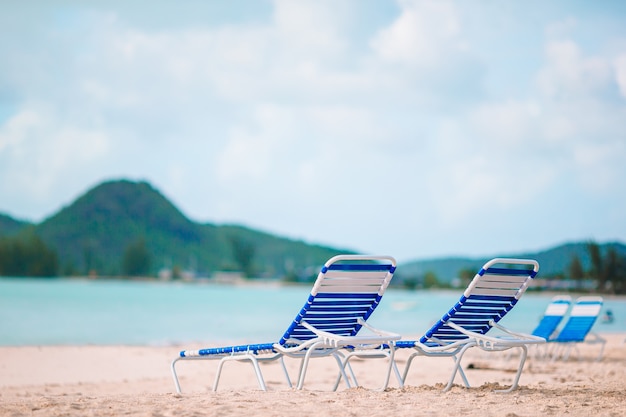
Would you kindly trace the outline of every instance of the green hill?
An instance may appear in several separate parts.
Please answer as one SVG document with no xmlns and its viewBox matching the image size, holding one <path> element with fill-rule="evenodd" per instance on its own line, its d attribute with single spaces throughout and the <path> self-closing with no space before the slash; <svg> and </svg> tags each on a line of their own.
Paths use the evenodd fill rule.
<svg viewBox="0 0 626 417">
<path fill-rule="evenodd" d="M 84 275 L 90 273 L 102 276 L 118 276 L 124 274 L 124 260 L 131 248 L 144 250 L 149 262 L 148 275 L 156 276 L 161 268 L 173 270 L 192 270 L 199 276 L 208 276 L 217 271 L 242 271 L 251 277 L 289 277 L 293 279 L 307 279 L 315 275 L 320 265 L 336 253 L 354 253 L 344 248 L 332 248 L 290 239 L 236 225 L 201 224 L 191 221 L 165 197 L 148 183 L 123 180 L 105 182 L 88 191 L 71 204 L 38 225 L 13 219 L 5 215 L 0 215 L 0 237 L 5 239 L 35 234 L 58 255 L 59 272 L 63 275 Z M 449 283 L 464 270 L 475 271 L 492 257 L 524 257 L 537 259 L 541 265 L 540 276 L 547 277 L 559 275 L 567 271 L 574 256 L 578 257 L 584 269 L 589 270 L 591 263 L 586 242 L 573 242 L 535 253 L 503 254 L 478 258 L 446 258 L 417 260 L 399 265 L 395 286 L 406 280 L 419 280 L 429 273 L 434 274 L 440 283 Z M 618 255 L 626 258 L 626 246 L 618 242 L 600 244 L 601 253 L 605 254 L 613 248 Z"/>
<path fill-rule="evenodd" d="M 0 214 L 0 237 L 6 237 L 13 236 L 18 234 L 33 224 L 28 222 L 14 219 L 8 215 Z"/>
<path fill-rule="evenodd" d="M 429 272 L 433 272 L 441 283 L 449 283 L 459 275 L 459 271 L 468 270 L 477 271 L 484 263 L 493 258 L 498 257 L 530 258 L 538 261 L 540 265 L 539 277 L 551 277 L 566 274 L 573 258 L 577 256 L 585 270 L 589 270 L 591 266 L 591 261 L 588 249 L 589 242 L 575 242 L 561 245 L 542 251 L 511 254 L 497 254 L 493 256 L 476 258 L 442 258 L 426 260 L 417 260 L 403 264 L 398 269 L 402 276 L 409 277 L 422 276 Z M 615 250 L 619 256 L 626 257 L 626 245 L 619 242 L 611 242 L 598 245 L 604 257 L 610 248 Z"/>
<path fill-rule="evenodd" d="M 125 250 L 138 242 L 144 242 L 151 259 L 151 274 L 156 274 L 161 267 L 192 269 L 201 275 L 208 275 L 217 270 L 234 270 L 245 269 L 253 275 L 285 275 L 289 268 L 303 268 L 309 265 L 318 265 L 334 254 L 345 252 L 337 249 L 311 245 L 232 225 L 220 226 L 196 223 L 190 220 L 159 192 L 146 182 L 134 182 L 121 180 L 103 183 L 90 190 L 70 205 L 35 227 L 36 232 L 45 243 L 56 249 L 63 269 L 67 272 L 81 273 L 94 272 L 99 275 L 119 275 Z"/>
</svg>

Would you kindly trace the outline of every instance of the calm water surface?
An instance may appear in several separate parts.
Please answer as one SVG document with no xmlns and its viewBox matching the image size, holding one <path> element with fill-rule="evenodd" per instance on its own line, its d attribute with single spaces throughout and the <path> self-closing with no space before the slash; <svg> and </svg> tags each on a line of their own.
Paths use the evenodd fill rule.
<svg viewBox="0 0 626 417">
<path fill-rule="evenodd" d="M 311 286 L 231 286 L 214 284 L 109 280 L 55 279 L 22 279 L 0 278 L 0 345 L 8 346 L 31 345 L 83 345 L 87 344 L 164 345 L 211 342 L 216 343 L 273 342 L 278 340 L 304 303 L 310 291 Z M 411 336 L 418 336 L 445 313 L 459 298 L 462 290 L 446 291 L 410 291 L 391 289 L 385 295 L 379 307 L 369 321 L 373 326 Z M 501 323 L 513 329 L 526 332 L 532 331 L 552 295 L 528 293 Z M 593 329 L 598 332 L 626 332 L 626 301 L 622 298 L 605 298 L 604 311 L 611 309 L 616 319 L 611 325 L 598 321 Z"/>
</svg>

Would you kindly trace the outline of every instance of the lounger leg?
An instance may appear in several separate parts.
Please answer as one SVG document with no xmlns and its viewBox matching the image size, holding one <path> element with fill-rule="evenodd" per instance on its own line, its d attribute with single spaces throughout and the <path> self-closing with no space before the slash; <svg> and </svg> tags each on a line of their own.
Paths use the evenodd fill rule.
<svg viewBox="0 0 626 417">
<path fill-rule="evenodd" d="M 388 354 L 387 354 L 389 362 L 385 377 L 385 380 L 382 388 L 381 391 L 384 391 L 388 386 L 391 373 L 392 369 L 394 369 L 395 359 L 395 348 L 391 347 Z"/>
<path fill-rule="evenodd" d="M 443 390 L 444 393 L 451 389 L 457 372 L 460 370 L 460 372 L 463 376 L 464 382 L 466 383 L 466 387 L 469 388 L 469 384 L 468 384 L 463 372 L 461 368 L 461 361 L 465 352 L 471 347 L 475 345 L 472 344 L 466 344 L 460 351 L 455 361 L 455 365 L 450 379 L 446 386 Z"/>
<path fill-rule="evenodd" d="M 546 342 L 545 346 L 541 346 L 539 345 L 537 346 L 538 350 L 538 355 L 539 353 L 538 359 L 545 360 L 551 360 L 552 354 L 554 346 L 552 343 Z"/>
<path fill-rule="evenodd" d="M 311 352 L 312 352 L 312 348 L 307 351 L 307 352 L 302 360 L 300 367 L 300 371 L 297 385 L 297 389 L 300 390 L 302 389 L 305 377 Z"/>
<path fill-rule="evenodd" d="M 449 390 L 456 374 L 457 371 L 460 375 L 466 388 L 471 387 L 465 373 L 460 365 L 460 357 L 464 352 L 467 347 L 461 351 L 459 358 L 455 355 L 444 355 L 451 357 L 455 363 L 455 368 L 453 374 L 452 380 L 444 390 L 445 391 Z M 403 387 L 406 382 L 406 379 L 408 375 L 409 369 L 411 365 L 414 358 L 421 355 L 418 353 L 413 353 L 408 357 L 406 365 L 403 373 L 400 379 L 396 366 L 396 374 L 401 382 L 401 387 Z"/>
<path fill-rule="evenodd" d="M 258 381 L 260 386 L 263 391 L 267 391 L 266 387 L 260 368 L 259 364 L 256 358 L 252 357 L 250 359 L 256 372 Z"/>
<path fill-rule="evenodd" d="M 346 365 L 347 367 L 353 382 L 355 386 L 358 386 L 358 382 L 356 376 L 350 363 L 347 363 Z M 345 368 L 344 371 L 344 378 L 348 381 L 347 378 L 347 373 L 345 373 Z M 347 382 L 348 389 L 349 388 L 351 388 L 349 382 Z"/>
<path fill-rule="evenodd" d="M 288 384 L 289 388 L 292 388 L 292 383 L 288 372 L 286 366 L 284 362 L 284 357 L 281 356 L 279 359 Z"/>
<path fill-rule="evenodd" d="M 237 361 L 243 361 L 247 360 L 250 361 L 255 371 L 260 388 L 264 391 L 267 391 L 264 381 L 257 359 L 254 357 L 245 355 L 240 357 L 232 356 L 225 357 L 221 359 L 218 366 L 214 384 L 213 391 L 217 391 L 217 389 L 223 366 L 226 361 L 234 360 Z"/>
<path fill-rule="evenodd" d="M 465 373 L 462 367 L 460 366 L 459 365 L 458 372 L 461 377 L 466 388 L 470 388 L 470 385 Z M 453 359 L 456 361 L 456 357 L 454 355 Z M 459 363 L 460 365 L 460 362 Z"/>
<path fill-rule="evenodd" d="M 348 376 L 345 371 L 345 367 L 348 366 L 352 379 L 357 387 L 358 386 L 358 382 L 349 362 L 351 355 L 349 354 L 344 358 L 338 353 L 332 355 L 336 360 L 338 364 L 339 368 L 339 372 L 335 383 L 332 390 L 336 391 L 341 380 L 342 376 L 345 381 L 348 389 L 352 387 L 351 386 Z"/>
<path fill-rule="evenodd" d="M 522 345 L 518 347 L 522 350 L 521 355 L 520 363 L 516 375 L 512 384 L 508 389 L 502 390 L 495 390 L 494 392 L 502 393 L 506 393 L 510 392 L 514 390 L 518 387 L 518 383 L 528 354 L 528 350 L 526 345 Z"/>
<path fill-rule="evenodd" d="M 179 395 L 181 393 L 181 389 L 177 375 L 175 367 L 176 362 L 180 359 L 182 358 L 178 357 L 172 361 L 171 366 L 171 370 L 176 390 Z"/>
<path fill-rule="evenodd" d="M 604 342 L 601 342 L 601 348 L 598 356 L 596 360 L 599 361 L 601 361 L 603 357 L 603 355 L 605 344 Z"/>
<path fill-rule="evenodd" d="M 394 373 L 398 382 L 399 388 L 403 388 L 404 386 L 404 382 L 403 380 L 396 362 L 394 361 L 393 367 Z"/>
<path fill-rule="evenodd" d="M 220 377 L 224 362 L 225 357 L 224 359 L 220 360 L 219 364 L 218 365 L 214 382 L 213 389 L 214 392 L 218 390 L 217 389 L 219 382 Z"/>
<path fill-rule="evenodd" d="M 315 350 L 319 345 L 323 345 L 323 342 L 319 342 L 312 345 L 307 351 L 301 363 L 299 377 L 297 385 L 297 389 L 300 390 L 302 389 L 307 370 L 309 360 L 311 356 Z"/>
<path fill-rule="evenodd" d="M 383 350 L 376 350 L 360 355 L 363 356 L 385 358 L 388 360 L 388 364 L 383 383 L 382 388 L 381 386 L 380 391 L 384 391 L 388 386 L 391 373 L 391 369 L 396 369 L 397 372 L 397 367 L 394 368 L 395 362 L 395 349 L 390 346 L 389 351 Z M 356 379 L 354 377 L 355 385 L 358 386 Z M 399 378 L 399 372 L 395 375 Z M 354 355 L 359 357 L 359 354 Z"/>
<path fill-rule="evenodd" d="M 350 353 L 342 360 L 335 356 L 340 367 L 340 371 L 333 388 L 333 392 L 337 389 L 342 376 L 344 377 L 349 388 L 351 387 L 347 379 L 345 372 L 345 368 L 348 367 L 355 386 L 359 386 L 358 382 L 349 362 L 353 356 L 360 357 L 372 357 L 387 358 L 389 362 L 381 391 L 384 391 L 388 386 L 392 368 L 396 371 L 396 375 L 402 388 L 401 378 L 394 359 L 394 349 L 390 349 L 389 353 L 383 350 L 363 352 L 354 352 Z"/>
<path fill-rule="evenodd" d="M 403 374 L 402 375 L 402 384 L 403 386 L 405 382 L 408 374 L 408 372 L 413 360 L 419 354 L 414 352 L 408 357 Z"/>
<path fill-rule="evenodd" d="M 533 345 L 532 349 L 533 349 L 534 353 L 534 357 L 539 360 L 542 360 L 549 356 L 549 346 L 547 342 L 545 345 Z"/>
<path fill-rule="evenodd" d="M 403 388 L 404 386 L 404 381 L 399 371 L 397 364 L 395 360 L 395 354 L 394 356 L 393 365 L 392 363 L 394 373 L 398 382 L 399 388 Z"/>
<path fill-rule="evenodd" d="M 300 389 L 299 386 L 300 386 L 300 382 L 302 375 L 302 374 L 304 367 L 305 358 L 303 357 L 300 361 L 300 363 L 298 371 L 298 378 L 297 382 L 296 389 Z"/>
<path fill-rule="evenodd" d="M 563 351 L 562 361 L 563 360 L 565 361 L 568 360 L 571 354 L 572 348 L 571 344 L 570 346 L 569 344 Z"/>
<path fill-rule="evenodd" d="M 566 347 L 565 349 L 564 345 L 566 344 L 556 343 L 558 344 L 555 344 L 553 350 L 552 348 L 551 362 L 553 362 L 561 358 L 562 354 L 561 352 L 565 352 Z"/>
<path fill-rule="evenodd" d="M 333 353 L 333 357 L 335 357 L 339 367 L 339 372 L 338 377 L 336 381 L 335 387 L 332 391 L 336 390 L 341 379 L 343 377 L 346 383 L 346 386 L 349 390 L 352 386 L 350 383 L 350 379 L 345 371 L 346 367 L 355 386 L 358 386 L 358 382 L 355 374 L 351 365 L 349 361 L 351 354 L 348 354 L 346 358 L 340 351 Z"/>
<path fill-rule="evenodd" d="M 568 360 L 572 351 L 572 350 L 576 350 L 576 355 L 577 353 L 578 358 L 580 358 L 580 355 L 577 348 L 575 344 L 568 344 L 568 345 L 564 351 L 564 354 L 562 359 L 565 361 Z"/>
</svg>

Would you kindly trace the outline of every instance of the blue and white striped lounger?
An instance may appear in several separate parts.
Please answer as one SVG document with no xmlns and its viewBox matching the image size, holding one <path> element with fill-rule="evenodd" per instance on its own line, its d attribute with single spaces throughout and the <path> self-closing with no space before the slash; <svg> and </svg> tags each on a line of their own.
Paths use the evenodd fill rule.
<svg viewBox="0 0 626 417">
<path fill-rule="evenodd" d="M 556 295 L 551 300 L 539 322 L 531 334 L 549 340 L 557 331 L 559 325 L 567 314 L 570 308 L 572 300 L 569 295 Z M 547 348 L 542 351 L 537 349 L 536 357 L 541 358 L 545 358 L 548 354 L 547 344 L 545 345 L 537 345 L 537 347 L 541 346 Z"/>
<path fill-rule="evenodd" d="M 536 260 L 497 258 L 486 263 L 475 276 L 457 303 L 417 341 L 403 340 L 396 342 L 396 348 L 410 348 L 416 351 L 409 356 L 402 377 L 401 385 L 405 383 L 413 359 L 417 356 L 442 357 L 452 357 L 455 362 L 452 374 L 444 391 L 450 390 L 458 371 L 466 387 L 470 386 L 466 376 L 461 367 L 461 361 L 465 352 L 473 346 L 486 351 L 501 351 L 513 348 L 520 348 L 522 353 L 518 371 L 510 388 L 504 391 L 510 391 L 516 388 L 527 356 L 527 344 L 545 343 L 545 338 L 510 331 L 498 323 L 517 303 L 538 271 L 539 266 Z M 495 336 L 486 334 L 494 327 L 502 334 Z"/>
<path fill-rule="evenodd" d="M 563 328 L 556 337 L 548 340 L 549 344 L 555 347 L 552 356 L 553 360 L 560 358 L 567 360 L 573 348 L 578 353 L 578 345 L 582 343 L 591 344 L 600 344 L 601 346 L 597 360 L 601 360 L 603 355 L 604 347 L 607 341 L 595 333 L 590 331 L 595 323 L 603 305 L 603 298 L 599 296 L 584 296 L 576 299 L 568 319 Z"/>
<path fill-rule="evenodd" d="M 567 295 L 558 295 L 553 297 L 544 314 L 532 333 L 532 335 L 538 336 L 548 340 L 556 331 L 558 326 L 561 322 L 568 312 L 572 301 L 571 297 Z"/>
<path fill-rule="evenodd" d="M 350 357 L 356 356 L 387 357 L 389 364 L 382 388 L 387 386 L 394 359 L 393 341 L 400 339 L 400 335 L 376 329 L 370 326 L 366 322 L 378 305 L 396 269 L 396 260 L 389 256 L 339 255 L 328 260 L 319 273 L 307 300 L 278 342 L 221 347 L 182 351 L 170 365 L 176 389 L 180 394 L 181 390 L 175 367 L 177 362 L 185 360 L 219 360 L 213 391 L 217 389 L 223 365 L 228 361 L 249 361 L 254 368 L 261 390 L 267 389 L 258 363 L 277 360 L 281 363 L 288 385 L 292 386 L 283 358 L 292 357 L 301 359 L 297 385 L 298 389 L 302 389 L 310 357 L 334 357 L 339 367 L 339 373 L 333 389 L 336 389 L 342 377 L 350 388 L 350 380 L 344 369 L 349 369 L 354 384 L 359 385 L 349 364 Z"/>
</svg>

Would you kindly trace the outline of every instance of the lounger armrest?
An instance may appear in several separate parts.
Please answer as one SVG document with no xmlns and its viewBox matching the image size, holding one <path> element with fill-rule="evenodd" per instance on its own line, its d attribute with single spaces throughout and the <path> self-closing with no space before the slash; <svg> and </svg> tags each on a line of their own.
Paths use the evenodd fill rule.
<svg viewBox="0 0 626 417">
<path fill-rule="evenodd" d="M 319 337 L 323 339 L 328 345 L 333 347 L 356 346 L 373 345 L 368 347 L 372 348 L 385 343 L 393 344 L 392 342 L 401 339 L 401 335 L 375 328 L 359 318 L 359 323 L 373 334 L 369 335 L 343 336 L 320 330 L 311 325 L 305 321 L 300 322 L 302 325 L 313 332 Z"/>
<path fill-rule="evenodd" d="M 452 351 L 460 348 L 470 343 L 476 343 L 475 340 L 467 338 L 469 339 L 458 340 L 454 342 L 446 344 L 443 344 L 439 346 L 429 346 L 424 344 L 419 341 L 416 342 L 414 348 L 424 352 L 432 353 L 436 353 Z"/>
<path fill-rule="evenodd" d="M 295 346 L 290 347 L 286 347 L 278 343 L 274 344 L 274 348 L 278 351 L 284 353 L 292 353 L 301 351 L 307 349 L 311 346 L 320 341 L 319 337 L 312 339 L 302 342 Z"/>
<path fill-rule="evenodd" d="M 539 343 L 546 343 L 546 339 L 538 336 L 532 335 L 526 333 L 518 332 L 513 331 L 491 320 L 490 323 L 491 326 L 498 329 L 503 332 L 517 338 L 522 343 L 528 344 Z"/>
<path fill-rule="evenodd" d="M 388 341 L 395 340 L 400 340 L 402 336 L 396 333 L 383 330 L 376 328 L 372 326 L 361 318 L 356 319 L 359 323 L 361 325 L 371 332 L 380 336 L 389 337 Z"/>
<path fill-rule="evenodd" d="M 589 332 L 585 340 L 586 343 L 594 344 L 597 343 L 606 343 L 606 339 L 605 339 L 598 334 L 594 332 Z"/>
<path fill-rule="evenodd" d="M 488 348 L 493 348 L 499 346 L 515 345 L 516 346 L 530 344 L 546 343 L 544 338 L 521 333 L 514 332 L 492 321 L 490 323 L 491 326 L 496 328 L 513 337 L 511 338 L 495 337 L 470 331 L 462 327 L 451 321 L 446 322 L 449 326 L 474 339 L 477 345 Z"/>
</svg>

